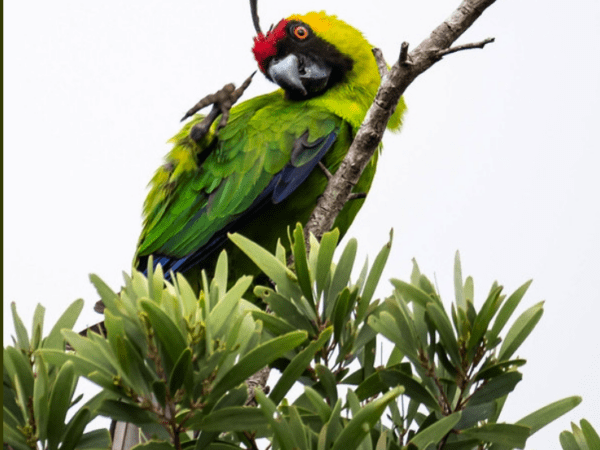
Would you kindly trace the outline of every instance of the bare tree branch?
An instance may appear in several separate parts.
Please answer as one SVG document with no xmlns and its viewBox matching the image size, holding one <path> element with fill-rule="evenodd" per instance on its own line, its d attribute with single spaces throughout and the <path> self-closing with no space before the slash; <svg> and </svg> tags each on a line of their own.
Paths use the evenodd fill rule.
<svg viewBox="0 0 600 450">
<path fill-rule="evenodd" d="M 407 43 L 402 44 L 399 60 L 385 73 L 374 101 L 345 158 L 320 198 L 305 228 L 306 245 L 310 245 L 308 237 L 311 233 L 320 239 L 324 232 L 330 230 L 337 216 L 349 198 L 364 169 L 380 143 L 387 124 L 402 95 L 415 78 L 440 60 L 442 56 L 463 49 L 458 47 L 449 51 L 451 44 L 456 41 L 495 0 L 463 0 L 457 9 L 409 54 Z M 481 48 L 491 41 L 487 40 L 482 42 Z M 376 57 L 381 72 L 380 58 Z M 473 48 L 471 43 L 463 48 Z"/>
</svg>

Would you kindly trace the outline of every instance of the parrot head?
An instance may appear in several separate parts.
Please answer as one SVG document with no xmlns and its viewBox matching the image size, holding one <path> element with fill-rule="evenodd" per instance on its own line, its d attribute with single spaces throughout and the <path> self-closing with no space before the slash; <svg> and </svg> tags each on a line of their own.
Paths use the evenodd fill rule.
<svg viewBox="0 0 600 450">
<path fill-rule="evenodd" d="M 258 34 L 254 39 L 253 53 L 261 71 L 269 79 L 281 87 L 290 99 L 305 99 L 317 96 L 344 80 L 346 76 L 355 67 L 355 62 L 343 48 L 345 39 L 357 39 L 366 44 L 362 34 L 334 16 L 329 16 L 323 12 L 314 12 L 304 15 L 294 15 L 281 21 L 264 35 L 257 27 Z"/>
</svg>

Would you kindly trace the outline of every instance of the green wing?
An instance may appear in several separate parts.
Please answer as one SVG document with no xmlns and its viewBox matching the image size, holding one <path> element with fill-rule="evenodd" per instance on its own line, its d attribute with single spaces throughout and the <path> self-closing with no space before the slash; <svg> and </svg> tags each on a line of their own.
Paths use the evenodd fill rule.
<svg viewBox="0 0 600 450">
<path fill-rule="evenodd" d="M 173 139 L 174 147 L 167 157 L 167 162 L 154 176 L 144 210 L 144 225 L 136 256 L 138 269 L 145 270 L 148 256 L 154 255 L 154 264 L 162 263 L 163 269 L 183 272 L 205 260 L 224 246 L 227 232 L 240 230 L 269 205 L 283 202 L 302 184 L 323 156 L 333 145 L 343 126 L 342 119 L 323 109 L 311 108 L 302 103 L 285 100 L 279 91 L 244 102 L 232 110 L 228 125 L 217 134 L 211 134 L 198 144 L 189 138 L 189 129 L 202 118 L 197 116 Z"/>
</svg>

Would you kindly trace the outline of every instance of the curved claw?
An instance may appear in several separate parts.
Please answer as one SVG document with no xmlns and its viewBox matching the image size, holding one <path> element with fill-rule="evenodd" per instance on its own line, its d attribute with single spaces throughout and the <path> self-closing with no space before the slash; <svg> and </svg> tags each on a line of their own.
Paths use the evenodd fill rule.
<svg viewBox="0 0 600 450">
<path fill-rule="evenodd" d="M 230 110 L 235 103 L 242 95 L 245 90 L 250 84 L 252 79 L 256 72 L 255 71 L 245 80 L 239 88 L 235 89 L 235 86 L 231 83 L 226 84 L 222 89 L 213 94 L 208 95 L 203 98 L 187 112 L 181 120 L 182 121 L 193 115 L 201 109 L 209 105 L 213 105 L 211 112 L 199 123 L 193 126 L 189 134 L 195 142 L 199 142 L 206 134 L 220 113 L 222 116 L 217 128 L 220 129 L 225 126 L 229 117 Z"/>
</svg>

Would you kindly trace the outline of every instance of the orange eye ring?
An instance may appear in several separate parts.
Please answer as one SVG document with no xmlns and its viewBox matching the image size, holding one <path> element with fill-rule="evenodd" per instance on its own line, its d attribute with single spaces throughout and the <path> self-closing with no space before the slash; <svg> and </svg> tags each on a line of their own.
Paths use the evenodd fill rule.
<svg viewBox="0 0 600 450">
<path fill-rule="evenodd" d="M 301 25 L 294 27 L 293 32 L 294 36 L 299 39 L 302 40 L 306 39 L 309 35 L 308 29 L 305 27 Z"/>
</svg>

